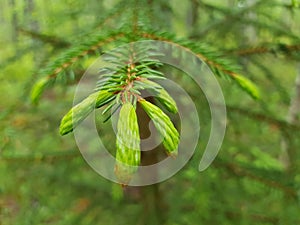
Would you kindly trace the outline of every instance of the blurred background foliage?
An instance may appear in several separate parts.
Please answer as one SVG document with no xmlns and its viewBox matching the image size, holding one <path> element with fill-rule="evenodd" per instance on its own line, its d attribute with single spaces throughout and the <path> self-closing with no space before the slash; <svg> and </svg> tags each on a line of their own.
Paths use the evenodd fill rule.
<svg viewBox="0 0 300 225">
<path fill-rule="evenodd" d="M 139 6 L 149 10 L 152 16 L 148 24 L 151 28 L 174 33 L 178 37 L 188 38 L 195 43 L 204 42 L 214 47 L 219 53 L 242 67 L 242 74 L 252 80 L 260 89 L 262 99 L 255 101 L 230 81 L 219 79 L 226 101 L 228 117 L 226 134 L 219 156 L 205 172 L 198 173 L 198 165 L 208 139 L 210 128 L 210 113 L 204 96 L 200 94 L 194 83 L 177 76 L 173 76 L 189 93 L 196 102 L 201 122 L 201 137 L 194 156 L 182 170 L 171 178 L 155 187 L 145 187 L 143 191 L 138 188 L 126 188 L 124 193 L 120 186 L 102 178 L 87 165 L 76 146 L 73 136 L 60 137 L 58 130 L 60 120 L 71 106 L 77 79 L 67 85 L 58 85 L 46 91 L 37 107 L 30 103 L 30 89 L 39 76 L 37 72 L 64 50 L 88 36 L 94 31 L 101 32 L 103 25 L 109 30 L 118 30 L 121 24 L 134 15 L 139 15 L 139 8 L 132 9 L 135 1 L 95 0 L 38 1 L 34 0 L 1 0 L 0 5 L 0 91 L 0 225 L 24 224 L 164 224 L 168 225 L 199 224 L 240 224 L 244 225 L 260 224 L 264 225 L 277 224 L 287 225 L 300 224 L 299 208 L 300 170 L 299 106 L 300 102 L 300 10 L 298 1 L 282 0 L 185 0 L 159 0 L 138 1 Z M 74 78 L 79 78 L 93 61 L 92 57 L 85 57 L 73 66 Z M 109 138 L 111 134 L 104 133 L 104 137 Z M 124 12 L 129 15 L 120 17 Z"/>
</svg>

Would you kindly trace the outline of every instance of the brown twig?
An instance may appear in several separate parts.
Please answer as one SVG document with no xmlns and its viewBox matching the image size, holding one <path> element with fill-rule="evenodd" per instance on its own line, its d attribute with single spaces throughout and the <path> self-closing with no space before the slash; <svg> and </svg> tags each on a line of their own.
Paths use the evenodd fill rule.
<svg viewBox="0 0 300 225">
<path fill-rule="evenodd" d="M 93 52 L 94 52 L 103 45 L 111 42 L 115 40 L 120 37 L 124 36 L 124 34 L 123 33 L 119 33 L 115 35 L 106 39 L 107 40 L 100 41 L 96 44 L 90 47 L 89 50 L 86 50 L 82 52 L 78 55 L 72 58 L 67 62 L 66 62 L 60 66 L 55 69 L 52 74 L 48 74 L 48 78 L 50 79 L 54 78 L 62 71 L 70 66 L 83 57 Z"/>
<path fill-rule="evenodd" d="M 233 78 L 240 76 L 238 74 L 232 71 L 225 69 L 222 65 L 215 62 L 209 59 L 202 54 L 200 53 L 195 53 L 197 56 L 198 57 L 205 62 L 210 66 L 224 72 Z M 184 49 L 189 52 L 192 52 L 192 50 L 173 41 L 169 39 L 163 37 L 148 33 L 141 33 L 140 35 L 145 38 L 151 38 L 149 39 L 164 41 Z"/>
<path fill-rule="evenodd" d="M 259 47 L 251 47 L 237 50 L 233 50 L 227 51 L 227 53 L 236 55 L 241 56 L 245 56 L 257 54 L 278 53 L 276 52 L 279 52 L 289 54 L 292 52 L 300 51 L 300 44 L 295 45 L 277 44 L 276 46 L 270 47 L 261 46 Z"/>
</svg>

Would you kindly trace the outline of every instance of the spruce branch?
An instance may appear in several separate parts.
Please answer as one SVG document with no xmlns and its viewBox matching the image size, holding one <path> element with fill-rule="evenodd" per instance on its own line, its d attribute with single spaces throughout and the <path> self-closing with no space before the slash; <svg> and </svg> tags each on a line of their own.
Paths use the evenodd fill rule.
<svg viewBox="0 0 300 225">
<path fill-rule="evenodd" d="M 299 36 L 298 36 L 293 33 L 289 31 L 284 27 L 280 26 L 277 24 L 269 23 L 271 24 L 264 23 L 260 21 L 251 19 L 243 19 L 243 23 L 248 25 L 252 25 L 258 28 L 262 28 L 268 31 L 275 37 L 287 37 L 295 41 L 299 41 Z"/>
<path fill-rule="evenodd" d="M 200 2 L 201 6 L 211 12 L 215 12 L 222 13 L 223 17 L 214 21 L 210 23 L 199 31 L 192 34 L 189 38 L 195 39 L 200 38 L 202 39 L 211 32 L 208 31 L 214 30 L 222 34 L 231 32 L 233 28 L 237 25 L 247 25 L 245 26 L 253 25 L 254 27 L 264 29 L 268 31 L 274 36 L 279 37 L 277 36 L 287 37 L 299 41 L 299 37 L 289 30 L 287 28 L 280 20 L 273 17 L 273 14 L 265 13 L 263 7 L 270 8 L 269 2 L 264 0 L 260 0 L 262 1 L 257 1 L 253 4 L 249 6 L 244 6 L 244 9 L 234 10 L 218 6 L 211 4 Z M 269 21 L 268 23 L 255 19 L 248 18 L 244 15 L 252 11 L 261 8 L 263 10 L 259 11 L 259 16 L 262 16 Z M 272 7 L 283 7 L 285 6 L 279 3 L 275 3 Z"/>
<path fill-rule="evenodd" d="M 289 93 L 284 87 L 282 84 L 281 78 L 277 78 L 269 68 L 260 61 L 252 58 L 251 61 L 266 77 L 269 81 L 273 83 L 273 84 L 279 92 L 280 96 L 281 94 L 282 100 L 283 102 L 288 105 L 289 103 L 290 98 Z"/>
<path fill-rule="evenodd" d="M 269 53 L 274 54 L 278 54 L 280 53 L 289 56 L 294 52 L 300 52 L 300 43 L 298 44 L 291 45 L 279 43 L 277 44 L 265 44 L 264 46 L 252 47 L 248 47 L 240 49 L 238 49 L 228 50 L 227 53 L 236 55 L 241 56 L 247 56 L 259 54 L 265 54 Z"/>
<path fill-rule="evenodd" d="M 219 53 L 213 49 L 208 45 L 204 43 L 198 43 L 196 44 L 190 41 L 186 40 L 178 40 L 170 35 L 165 33 L 147 32 L 143 32 L 139 34 L 141 37 L 149 39 L 164 41 L 170 44 L 186 50 L 187 51 L 194 53 L 211 68 L 213 72 L 221 77 L 228 78 L 238 84 L 240 88 L 247 92 L 252 97 L 255 99 L 259 99 L 259 92 L 256 86 L 249 80 L 245 77 L 242 76 L 238 73 L 239 67 Z"/>
<path fill-rule="evenodd" d="M 137 102 L 141 105 L 144 110 L 154 122 L 156 128 L 162 137 L 164 146 L 168 155 L 175 157 L 177 154 L 180 136 L 168 115 L 165 114 L 161 109 L 142 98 L 141 90 L 156 89 L 156 96 L 169 111 L 177 114 L 177 108 L 176 103 L 163 87 L 150 80 L 155 79 L 164 79 L 164 75 L 157 69 L 164 64 L 159 61 L 155 57 L 162 55 L 155 46 L 147 45 L 136 45 L 132 43 L 123 47 L 115 49 L 103 55 L 103 60 L 110 64 L 99 69 L 99 79 L 96 85 L 94 92 L 88 96 L 70 110 L 63 118 L 60 125 L 60 134 L 63 135 L 73 131 L 95 108 L 106 107 L 102 112 L 102 114 L 112 111 L 113 107 L 117 108 L 121 107 L 118 120 L 116 146 L 116 159 L 115 174 L 119 182 L 123 185 L 127 185 L 136 171 L 140 163 L 141 152 L 140 151 L 140 138 L 136 112 Z M 115 111 L 108 116 L 108 120 L 113 113 Z"/>
<path fill-rule="evenodd" d="M 55 47 L 63 48 L 68 47 L 72 44 L 60 38 L 55 36 L 48 35 L 31 30 L 29 30 L 22 28 L 17 29 L 23 34 L 26 35 L 30 36 L 35 39 L 39 40 L 45 43 L 48 43 L 54 46 Z"/>
<path fill-rule="evenodd" d="M 240 164 L 236 163 L 229 162 L 223 159 L 218 159 L 214 165 L 217 167 L 221 167 L 227 170 L 227 171 L 236 175 L 239 177 L 243 176 L 248 178 L 259 182 L 269 187 L 280 190 L 281 191 L 289 197 L 296 199 L 297 197 L 297 191 L 293 188 L 284 183 L 284 178 L 285 180 L 286 176 L 284 173 L 276 171 L 259 169 L 260 168 L 251 167 L 243 165 L 238 165 Z M 281 183 L 277 181 L 281 179 Z M 257 175 L 257 174 L 261 174 L 262 175 Z M 271 177 L 273 178 L 268 178 Z"/>
<path fill-rule="evenodd" d="M 206 27 L 202 28 L 199 32 L 195 33 L 191 36 L 191 38 L 195 38 L 200 37 L 202 38 L 208 34 L 209 34 L 209 30 L 213 30 L 217 28 L 217 27 L 224 28 L 228 29 L 227 28 L 233 26 L 231 25 L 237 22 L 241 22 L 241 19 L 244 19 L 244 15 L 254 9 L 264 4 L 268 4 L 269 7 L 269 4 L 264 0 L 260 0 L 249 6 L 239 10 L 234 10 L 227 8 L 222 7 L 215 5 L 206 3 L 202 1 L 199 2 L 200 6 L 204 8 L 209 12 L 218 12 L 224 15 L 224 17 L 220 19 L 217 19 L 211 23 L 209 23 Z M 230 26 L 226 25 L 230 24 Z"/>
<path fill-rule="evenodd" d="M 252 213 L 247 216 L 249 221 L 250 220 L 254 222 L 252 223 L 265 223 L 274 225 L 278 225 L 280 220 L 280 217 L 268 216 L 264 214 L 258 214 Z M 226 210 L 226 216 L 235 221 L 236 221 L 240 220 L 246 216 L 241 212 L 233 211 Z"/>
<path fill-rule="evenodd" d="M 124 36 L 124 32 L 117 32 L 113 33 L 109 33 L 108 35 L 92 35 L 92 37 L 72 47 L 64 52 L 53 61 L 52 61 L 43 69 L 38 74 L 42 77 L 34 86 L 31 93 L 31 101 L 35 104 L 37 104 L 43 91 L 50 85 L 55 82 L 55 79 L 64 71 L 71 66 L 76 62 L 85 56 L 94 52 L 98 50 L 102 46 L 112 42 L 119 38 Z"/>
<path fill-rule="evenodd" d="M 44 153 L 20 155 L 9 156 L 5 156 L 5 155 L 0 157 L 0 162 L 17 163 L 32 163 L 37 162 L 35 163 L 46 162 L 50 162 L 50 163 L 54 162 L 58 162 L 58 160 L 63 160 L 70 159 L 78 157 L 81 157 L 81 154 L 76 150 L 65 150 L 67 151 L 48 152 Z"/>
<path fill-rule="evenodd" d="M 241 108 L 237 106 L 235 106 L 227 105 L 226 107 L 230 116 L 230 113 L 237 113 L 245 116 L 248 118 L 258 121 L 267 123 L 273 125 L 282 129 L 288 129 L 292 131 L 300 131 L 300 126 L 293 124 L 291 124 L 283 120 L 277 118 L 271 117 L 261 113 L 252 111 L 248 109 Z"/>
</svg>

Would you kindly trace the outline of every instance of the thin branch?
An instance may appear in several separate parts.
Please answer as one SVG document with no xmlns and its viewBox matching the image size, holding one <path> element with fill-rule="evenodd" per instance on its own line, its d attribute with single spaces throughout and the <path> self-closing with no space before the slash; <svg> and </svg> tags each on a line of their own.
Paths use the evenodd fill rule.
<svg viewBox="0 0 300 225">
<path fill-rule="evenodd" d="M 122 33 L 118 33 L 104 40 L 100 40 L 99 42 L 93 45 L 88 47 L 88 49 L 85 49 L 80 52 L 75 56 L 71 57 L 72 58 L 66 60 L 59 66 L 54 69 L 51 74 L 48 74 L 48 77 L 51 78 L 55 78 L 60 72 L 69 67 L 83 57 L 93 52 L 94 52 L 103 45 L 106 44 L 107 44 L 115 40 L 119 37 L 124 36 L 124 34 Z"/>
<path fill-rule="evenodd" d="M 212 67 L 213 67 L 221 71 L 234 78 L 234 77 L 239 76 L 238 74 L 223 67 L 222 65 L 211 60 L 202 54 L 200 53 L 196 53 L 197 56 L 202 60 Z M 164 37 L 149 33 L 141 33 L 140 35 L 145 38 L 151 38 L 149 39 L 164 41 L 176 46 L 184 49 L 189 52 L 192 52 L 192 50 L 187 47 L 184 46 L 177 43 L 170 39 Z"/>
<path fill-rule="evenodd" d="M 199 38 L 203 39 L 204 35 L 210 34 L 209 30 L 214 30 L 217 32 L 222 32 L 222 35 L 224 35 L 224 29 L 226 29 L 226 32 L 230 32 L 230 29 L 234 27 L 234 25 L 238 24 L 253 25 L 258 28 L 263 28 L 270 31 L 276 36 L 280 35 L 285 37 L 289 37 L 295 40 L 299 40 L 298 36 L 293 34 L 284 27 L 278 25 L 280 21 L 274 19 L 270 21 L 273 24 L 262 23 L 261 21 L 254 19 L 248 19 L 242 15 L 245 14 L 261 5 L 268 4 L 265 6 L 269 7 L 268 1 L 263 1 L 261 0 L 249 6 L 234 13 L 232 9 L 224 8 L 205 3 L 201 3 L 202 7 L 210 11 L 216 11 L 223 14 L 225 18 L 217 19 L 208 25 L 198 32 L 193 34 L 190 38 L 194 39 Z M 278 4 L 274 4 L 273 7 L 283 7 L 282 5 Z M 217 26 L 220 29 L 216 29 Z"/>
<path fill-rule="evenodd" d="M 266 216 L 268 215 L 256 214 L 247 214 L 248 219 L 257 222 L 265 222 L 270 223 L 274 225 L 279 224 L 280 219 L 276 217 Z M 237 219 L 240 219 L 245 216 L 245 215 L 239 212 L 235 211 L 226 211 L 226 214 L 228 218 L 232 220 L 237 221 Z"/>
<path fill-rule="evenodd" d="M 187 40 L 183 41 L 184 40 L 178 40 L 172 37 L 165 37 L 160 34 L 145 32 L 143 32 L 139 35 L 144 38 L 158 40 L 163 41 L 172 45 L 179 48 L 183 49 L 188 52 L 197 56 L 201 60 L 207 63 L 213 72 L 221 77 L 226 77 L 230 79 L 236 83 L 241 89 L 245 91 L 254 99 L 258 99 L 260 96 L 259 91 L 255 84 L 247 78 L 237 73 L 239 69 L 238 66 L 231 61 L 227 59 L 224 55 L 222 55 L 203 43 L 197 45 Z"/>
<path fill-rule="evenodd" d="M 80 152 L 77 150 L 66 150 L 68 151 L 52 152 L 39 154 L 35 154 L 10 156 L 3 156 L 3 155 L 0 157 L 0 161 L 2 161 L 10 163 L 31 162 L 51 162 L 59 160 L 63 160 L 75 158 L 81 156 Z"/>
<path fill-rule="evenodd" d="M 238 113 L 248 117 L 249 118 L 263 122 L 274 125 L 278 127 L 279 127 L 296 131 L 300 131 L 300 126 L 294 124 L 290 124 L 284 120 L 276 119 L 278 118 L 273 118 L 261 113 L 255 112 L 252 111 L 248 109 L 244 109 L 236 106 L 231 106 L 227 105 L 226 107 L 229 113 L 232 112 Z"/>
<path fill-rule="evenodd" d="M 216 20 L 207 26 L 205 27 L 197 33 L 195 33 L 190 37 L 192 38 L 196 38 L 200 37 L 202 38 L 206 35 L 211 33 L 207 31 L 214 29 L 219 26 L 223 28 L 229 26 L 223 26 L 224 24 L 236 22 L 240 22 L 243 15 L 247 13 L 251 10 L 257 7 L 261 4 L 265 4 L 266 1 L 260 0 L 250 6 L 247 7 L 235 13 L 233 13 L 232 9 L 229 9 L 220 7 L 200 1 L 199 3 L 202 8 L 206 8 L 209 11 L 216 11 L 221 13 L 224 14 L 224 18 Z"/>
<path fill-rule="evenodd" d="M 300 44 L 293 45 L 279 44 L 274 45 L 270 47 L 265 47 L 271 45 L 267 44 L 265 45 L 267 46 L 263 46 L 257 47 L 250 47 L 242 49 L 237 49 L 226 51 L 226 53 L 241 56 L 245 56 L 257 54 L 261 54 L 272 53 L 272 54 L 281 53 L 289 55 L 290 54 L 293 52 L 300 51 Z"/>
<path fill-rule="evenodd" d="M 219 160 L 218 160 L 213 164 L 217 166 L 217 167 L 221 167 L 225 169 L 229 172 L 240 177 L 240 176 L 244 176 L 251 179 L 259 182 L 268 186 L 279 190 L 286 194 L 288 196 L 296 199 L 297 197 L 297 191 L 294 189 L 284 185 L 276 181 L 265 177 L 259 176 L 251 172 L 247 169 L 233 163 L 226 162 Z"/>
<path fill-rule="evenodd" d="M 251 59 L 251 61 L 257 68 L 261 70 L 264 75 L 265 73 L 266 78 L 273 83 L 273 84 L 279 92 L 279 93 L 281 96 L 284 103 L 288 105 L 289 103 L 289 98 L 290 98 L 289 94 L 287 90 L 282 84 L 281 78 L 279 79 L 275 77 L 275 76 L 268 66 L 267 66 L 260 60 Z M 269 111 L 268 113 L 270 113 Z"/>
<path fill-rule="evenodd" d="M 49 35 L 42 34 L 31 30 L 27 30 L 23 28 L 18 28 L 18 31 L 24 34 L 25 35 L 31 36 L 33 38 L 39 40 L 43 42 L 48 43 L 56 47 L 60 47 L 64 48 L 65 47 L 69 47 L 71 44 L 68 42 L 58 37 Z"/>
</svg>

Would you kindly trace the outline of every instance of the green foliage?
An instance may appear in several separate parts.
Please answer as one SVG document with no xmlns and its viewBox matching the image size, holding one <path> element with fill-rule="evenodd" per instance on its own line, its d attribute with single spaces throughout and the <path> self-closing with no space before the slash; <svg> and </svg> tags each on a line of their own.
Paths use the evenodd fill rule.
<svg viewBox="0 0 300 225">
<path fill-rule="evenodd" d="M 239 75 L 235 75 L 234 78 L 236 81 L 237 79 L 238 84 L 250 94 L 253 98 L 258 99 L 260 95 L 258 90 L 257 89 L 257 88 L 252 82 L 247 79 L 244 79 L 246 78 Z"/>
<path fill-rule="evenodd" d="M 190 224 L 271 225 L 275 224 L 282 225 L 299 224 L 300 157 L 299 152 L 299 119 L 293 125 L 286 122 L 286 117 L 294 91 L 294 84 L 299 58 L 300 12 L 296 1 L 235 1 L 229 0 L 183 1 L 179 0 L 165 1 L 122 1 L 75 0 L 61 1 L 16 1 L 2 0 L 0 4 L 1 35 L 0 46 L 0 87 L 3 93 L 0 98 L 0 224 L 24 224 L 109 224 L 157 224 L 172 225 Z M 166 74 L 185 89 L 194 101 L 198 111 L 201 127 L 201 135 L 195 154 L 184 168 L 171 178 L 157 186 L 142 188 L 122 188 L 98 176 L 86 163 L 77 149 L 72 136 L 59 137 L 58 127 L 62 116 L 71 109 L 75 85 L 94 58 L 115 47 L 133 41 L 151 39 L 160 40 L 177 47 L 190 49 L 209 65 L 215 74 L 226 79 L 219 79 L 226 100 L 227 114 L 227 132 L 220 153 L 209 169 L 201 173 L 196 170 L 210 135 L 211 121 L 210 109 L 203 94 L 192 79 L 158 62 L 148 67 L 163 74 L 154 78 L 163 78 Z M 111 125 L 109 120 L 97 128 L 106 145 L 115 151 L 115 138 L 112 132 L 101 132 Z M 145 83 L 158 81 L 144 78 L 142 85 L 139 80 L 134 81 L 140 92 L 147 91 L 156 96 L 154 100 L 163 100 L 158 97 L 164 89 L 152 88 Z M 281 159 L 281 140 L 285 137 L 288 141 L 291 167 L 286 168 L 285 161 Z M 103 115 L 97 111 L 95 118 L 102 122 L 110 110 L 118 107 L 115 99 L 101 108 Z M 259 86 L 259 101 L 254 101 L 241 92 L 241 88 L 255 97 Z M 162 107 L 168 108 L 171 99 L 162 94 L 166 104 L 160 101 Z M 185 99 L 176 98 L 177 107 L 184 105 Z M 27 100 L 31 97 L 33 103 L 40 103 L 38 108 L 32 107 Z M 171 115 L 172 123 L 177 124 L 176 115 Z M 99 79 L 99 86 L 91 94 L 98 92 L 102 86 Z M 72 117 L 69 130 L 75 128 Z M 94 38 L 99 40 L 99 45 L 93 45 Z M 141 163 L 144 157 L 149 152 L 142 152 Z M 253 89 L 250 80 L 258 87 Z M 158 154 L 158 161 L 165 157 Z M 168 75 L 165 70 L 172 70 Z"/>
<path fill-rule="evenodd" d="M 219 52 L 214 50 L 209 44 L 201 42 L 199 43 L 192 42 L 186 39 L 178 39 L 173 34 L 166 32 L 160 32 L 138 24 L 138 21 L 134 21 L 134 29 L 139 29 L 137 30 L 129 31 L 128 24 L 126 23 L 122 24 L 119 32 L 108 32 L 108 34 L 104 35 L 105 31 L 102 30 L 100 34 L 96 33 L 92 33 L 89 38 L 76 44 L 64 52 L 54 60 L 49 63 L 46 67 L 40 71 L 41 76 L 47 76 L 48 83 L 52 83 L 60 76 L 66 76 L 65 70 L 71 66 L 81 58 L 99 50 L 99 48 L 115 41 L 131 42 L 144 39 L 156 40 L 160 40 L 168 42 L 176 47 L 179 47 L 187 49 L 195 53 L 202 60 L 208 64 L 215 74 L 231 79 L 235 82 L 244 90 L 250 94 L 253 98 L 257 99 L 259 96 L 255 86 L 251 81 L 244 77 L 243 78 L 234 71 L 238 71 L 238 66 L 231 61 L 227 59 Z M 33 89 L 32 98 L 33 102 L 37 102 L 40 95 L 45 89 L 46 85 L 40 85 L 38 81 Z M 114 56 L 112 62 L 117 63 L 123 63 Z M 137 20 L 141 19 L 141 25 L 144 21 L 144 16 L 133 18 Z M 154 72 L 152 78 L 156 78 L 156 75 L 160 76 L 161 75 Z M 149 65 L 145 68 L 147 73 L 149 73 Z M 137 57 L 136 61 L 143 61 L 143 59 Z M 41 78 L 44 83 L 46 78 Z M 149 56 L 143 55 L 141 56 L 147 58 Z M 139 54 L 143 54 L 143 52 L 139 52 Z M 142 70 L 141 73 L 145 73 Z"/>
<path fill-rule="evenodd" d="M 45 89 L 48 84 L 48 79 L 44 78 L 42 79 L 40 79 L 35 85 L 32 89 L 31 94 L 31 100 L 34 104 L 38 104 L 39 99 L 42 94 L 42 93 Z"/>
<path fill-rule="evenodd" d="M 298 0 L 292 0 L 291 4 L 293 5 L 291 6 L 296 8 L 299 7 L 299 3 L 300 4 Z"/>
<path fill-rule="evenodd" d="M 138 100 L 139 100 L 149 116 L 153 120 L 156 127 L 163 137 L 163 144 L 169 155 L 176 156 L 179 142 L 179 134 L 167 115 L 162 112 L 159 108 L 140 101 L 141 97 L 141 90 L 148 89 L 157 93 L 156 97 L 170 112 L 177 113 L 176 103 L 171 96 L 159 85 L 147 79 L 163 79 L 163 74 L 156 69 L 164 64 L 151 58 L 161 54 L 150 46 L 130 46 L 105 55 L 104 60 L 112 64 L 112 67 L 101 68 L 100 75 L 96 90 L 106 91 L 112 94 L 109 99 L 103 98 L 106 104 L 112 102 L 102 114 L 108 113 L 111 108 L 129 102 L 135 106 Z M 172 35 L 151 30 L 146 27 L 141 28 L 137 21 L 140 19 L 134 17 L 134 29 L 128 31 L 126 22 L 121 28 L 121 32 L 104 34 L 102 30 L 100 34 L 93 34 L 86 40 L 68 49 L 53 61 L 44 69 L 39 73 L 44 77 L 33 87 L 31 96 L 34 103 L 37 103 L 41 94 L 49 84 L 62 77 L 66 76 L 65 70 L 81 58 L 97 50 L 104 45 L 112 42 L 118 39 L 122 41 L 127 40 L 128 42 L 146 38 L 168 42 L 175 47 L 187 49 L 193 52 L 202 60 L 208 64 L 217 75 L 227 77 L 236 82 L 241 88 L 249 93 L 254 98 L 258 98 L 259 95 L 255 85 L 248 79 L 239 75 L 234 72 L 235 68 L 232 62 L 220 57 L 220 53 L 213 51 L 209 45 L 203 43 L 199 44 L 186 40 L 178 40 Z M 70 132 L 86 117 L 91 113 L 94 108 L 95 96 L 91 95 L 74 107 L 69 112 L 62 120 L 59 132 L 63 135 Z M 130 179 L 121 179 L 121 183 L 128 183 Z M 119 168 L 120 171 L 124 170 Z"/>
<path fill-rule="evenodd" d="M 156 69 L 163 65 L 157 60 L 151 58 L 160 54 L 151 46 L 136 46 L 131 44 L 104 55 L 104 61 L 111 64 L 110 65 L 100 69 L 100 77 L 96 86 L 96 92 L 87 97 L 69 111 L 64 117 L 61 122 L 60 129 L 60 134 L 63 135 L 69 133 L 79 124 L 96 108 L 107 105 L 106 109 L 101 114 L 106 114 L 113 108 L 117 109 L 122 104 L 118 126 L 118 130 L 116 148 L 116 157 L 117 161 L 115 169 L 115 173 L 120 183 L 124 185 L 128 184 L 136 168 L 130 168 L 140 164 L 139 134 L 137 125 L 137 121 L 135 112 L 131 112 L 138 102 L 143 102 L 140 90 L 159 91 L 157 97 L 170 111 L 177 112 L 176 103 L 163 87 L 148 79 L 164 79 L 163 74 Z M 155 106 L 149 107 L 149 105 L 142 104 L 164 139 L 163 143 L 169 155 L 176 156 L 179 139 L 179 134 L 173 125 L 170 118 Z M 105 122 L 112 116 L 111 112 Z"/>
<path fill-rule="evenodd" d="M 173 157 L 176 157 L 178 153 L 179 135 L 178 131 L 177 131 L 169 117 L 158 107 L 147 101 L 143 99 L 142 99 L 138 101 L 142 106 L 148 115 L 152 120 L 155 126 L 163 138 L 163 144 L 167 152 L 167 154 Z"/>
<path fill-rule="evenodd" d="M 90 95 L 71 109 L 63 118 L 60 125 L 60 135 L 64 135 L 72 131 L 78 125 L 92 112 L 94 108 L 98 108 L 114 100 L 115 96 L 112 93 L 105 90 L 101 90 Z"/>
<path fill-rule="evenodd" d="M 117 135 L 116 146 L 117 150 L 116 155 L 116 159 L 115 172 L 118 179 L 123 185 L 127 185 L 140 164 L 141 157 L 139 129 L 135 110 L 133 106 L 130 102 L 127 102 L 122 105 L 118 122 L 117 130 Z"/>
<path fill-rule="evenodd" d="M 146 84 L 150 86 L 147 86 L 147 91 L 149 88 L 149 92 L 155 96 L 158 100 L 168 111 L 173 113 L 177 113 L 178 111 L 176 104 L 176 103 L 174 100 L 163 87 L 155 82 L 151 81 L 147 79 L 143 79 L 141 82 L 143 87 Z"/>
<path fill-rule="evenodd" d="M 68 49 L 64 52 L 54 60 L 49 63 L 46 67 L 42 69 L 39 73 L 42 78 L 36 84 L 32 90 L 31 96 L 32 102 L 37 103 L 42 93 L 48 85 L 50 85 L 62 76 L 64 81 L 64 76 L 67 76 L 66 79 L 70 79 L 74 78 L 71 73 L 63 73 L 76 62 L 88 54 L 93 53 L 96 51 L 99 51 L 99 49 L 103 44 L 107 44 L 112 41 L 117 37 L 122 35 L 122 33 L 110 33 L 109 35 L 105 35 L 101 34 L 94 34 L 88 39 L 75 45 L 74 47 Z"/>
<path fill-rule="evenodd" d="M 216 75 L 223 77 L 236 82 L 241 89 L 249 93 L 251 97 L 255 99 L 259 99 L 259 92 L 254 84 L 248 79 L 239 75 L 236 71 L 240 70 L 239 66 L 234 63 L 230 60 L 229 60 L 223 55 L 212 48 L 212 47 L 205 43 L 197 43 L 186 40 L 173 38 L 175 36 L 164 33 L 150 32 L 152 33 L 144 33 L 143 36 L 156 40 L 160 40 L 168 42 L 174 46 L 184 48 L 189 50 L 195 53 L 202 60 L 207 63 L 207 64 Z"/>
</svg>

